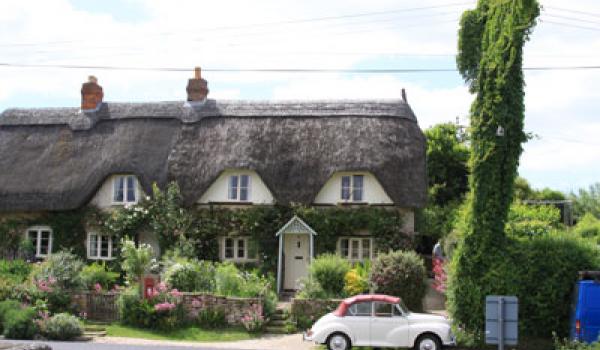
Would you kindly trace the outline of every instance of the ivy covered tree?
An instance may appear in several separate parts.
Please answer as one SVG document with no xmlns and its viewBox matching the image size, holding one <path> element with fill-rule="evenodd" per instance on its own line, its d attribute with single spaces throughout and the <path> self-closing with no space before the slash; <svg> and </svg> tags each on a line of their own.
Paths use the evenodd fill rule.
<svg viewBox="0 0 600 350">
<path fill-rule="evenodd" d="M 472 105 L 470 114 L 471 126 L 471 198 L 466 227 L 461 243 L 454 255 L 449 293 L 449 306 L 455 320 L 469 331 L 481 332 L 483 328 L 483 310 L 485 295 L 509 292 L 503 289 L 505 276 L 499 276 L 489 272 L 493 265 L 504 262 L 503 248 L 506 244 L 505 225 L 509 208 L 513 198 L 514 184 L 523 143 L 528 138 L 523 129 L 524 119 L 524 81 L 522 67 L 522 53 L 524 44 L 528 39 L 539 13 L 539 3 L 535 0 L 479 0 L 476 8 L 465 12 L 460 23 L 457 63 L 458 69 L 476 97 Z"/>
</svg>

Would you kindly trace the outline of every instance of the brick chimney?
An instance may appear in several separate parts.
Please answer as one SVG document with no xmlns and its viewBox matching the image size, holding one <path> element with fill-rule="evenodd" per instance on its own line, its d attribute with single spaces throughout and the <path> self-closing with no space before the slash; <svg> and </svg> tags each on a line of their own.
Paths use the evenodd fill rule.
<svg viewBox="0 0 600 350">
<path fill-rule="evenodd" d="M 89 111 L 97 109 L 103 101 L 103 90 L 101 86 L 97 82 L 97 78 L 94 76 L 89 76 L 88 81 L 82 85 L 81 92 L 81 110 L 85 111 Z"/>
<path fill-rule="evenodd" d="M 207 86 L 207 81 L 201 78 L 201 68 L 196 66 L 195 70 L 195 76 L 193 79 L 189 79 L 188 84 L 186 89 L 187 91 L 187 101 L 194 102 L 200 102 L 205 100 L 208 94 L 209 90 Z"/>
</svg>

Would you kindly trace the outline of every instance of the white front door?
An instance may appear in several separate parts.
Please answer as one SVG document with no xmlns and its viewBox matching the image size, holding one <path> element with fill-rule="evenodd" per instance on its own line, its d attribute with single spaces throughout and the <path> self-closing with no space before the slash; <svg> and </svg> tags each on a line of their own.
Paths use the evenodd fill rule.
<svg viewBox="0 0 600 350">
<path fill-rule="evenodd" d="M 296 290 L 299 288 L 298 283 L 299 279 L 308 275 L 309 255 L 309 234 L 284 234 L 284 254 L 285 258 L 284 263 L 284 280 L 283 289 L 288 290 Z"/>
</svg>

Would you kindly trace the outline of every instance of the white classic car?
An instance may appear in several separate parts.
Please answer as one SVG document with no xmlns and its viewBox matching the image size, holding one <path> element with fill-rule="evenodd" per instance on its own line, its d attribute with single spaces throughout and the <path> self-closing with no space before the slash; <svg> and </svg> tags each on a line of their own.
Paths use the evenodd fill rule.
<svg viewBox="0 0 600 350">
<path fill-rule="evenodd" d="M 309 330 L 304 333 L 304 340 L 313 341 L 319 344 L 326 344 L 329 350 L 349 350 L 353 346 L 396 347 L 412 347 L 419 350 L 441 350 L 443 346 L 455 346 L 455 340 L 448 320 L 442 316 L 409 312 L 399 298 L 385 295 L 358 295 L 342 301 L 336 310 L 320 318 Z"/>
</svg>

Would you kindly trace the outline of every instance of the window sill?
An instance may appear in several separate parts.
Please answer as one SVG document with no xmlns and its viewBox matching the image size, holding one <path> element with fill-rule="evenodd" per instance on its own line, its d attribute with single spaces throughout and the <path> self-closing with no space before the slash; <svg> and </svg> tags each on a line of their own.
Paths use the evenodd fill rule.
<svg viewBox="0 0 600 350">
<path fill-rule="evenodd" d="M 89 260 L 106 261 L 110 261 L 115 259 L 115 257 L 92 257 L 88 256 L 87 259 Z"/>
<path fill-rule="evenodd" d="M 212 205 L 253 205 L 254 203 L 250 201 L 226 201 L 220 202 L 212 201 L 207 204 Z"/>
<path fill-rule="evenodd" d="M 235 259 L 229 258 L 223 258 L 222 260 L 223 262 L 242 263 L 254 263 L 258 262 L 258 258 L 250 259 L 251 258 L 246 259 L 242 259 L 236 258 Z"/>
<path fill-rule="evenodd" d="M 352 205 L 361 206 L 365 206 L 370 204 L 367 202 L 360 201 L 355 202 L 351 201 L 344 201 L 342 202 L 338 202 L 337 205 L 344 206 L 354 206 Z"/>
</svg>

